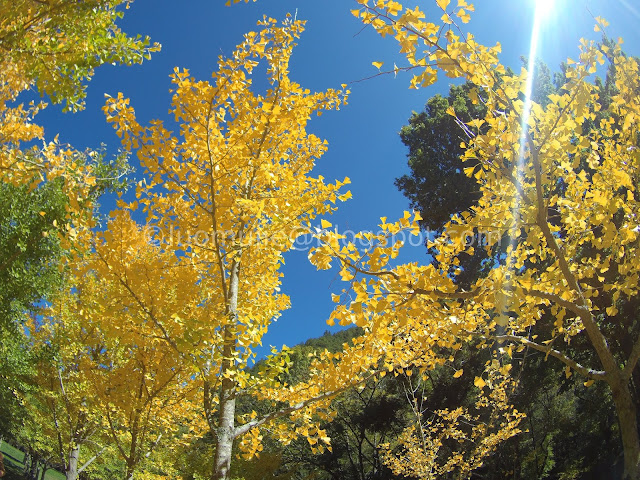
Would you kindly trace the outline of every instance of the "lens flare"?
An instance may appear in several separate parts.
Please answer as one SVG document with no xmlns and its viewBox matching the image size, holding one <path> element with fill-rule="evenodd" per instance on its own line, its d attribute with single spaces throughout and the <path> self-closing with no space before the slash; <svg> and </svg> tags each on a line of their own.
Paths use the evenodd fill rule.
<svg viewBox="0 0 640 480">
<path fill-rule="evenodd" d="M 550 15 L 554 9 L 555 0 L 536 0 L 536 16 L 540 16 L 544 17 Z"/>
<path fill-rule="evenodd" d="M 519 143 L 519 152 L 514 176 L 519 185 L 524 186 L 525 164 L 529 147 L 529 121 L 531 114 L 533 100 L 532 100 L 535 72 L 535 66 L 541 31 L 545 20 L 552 13 L 554 5 L 554 0 L 536 0 L 535 9 L 530 45 L 527 68 L 527 77 L 524 92 L 524 102 L 521 114 L 520 123 L 521 129 Z M 513 225 L 513 232 L 510 236 L 510 243 L 511 251 L 514 252 L 517 245 L 517 240 L 520 222 L 519 218 L 521 211 L 521 200 L 516 193 L 512 207 Z"/>
</svg>

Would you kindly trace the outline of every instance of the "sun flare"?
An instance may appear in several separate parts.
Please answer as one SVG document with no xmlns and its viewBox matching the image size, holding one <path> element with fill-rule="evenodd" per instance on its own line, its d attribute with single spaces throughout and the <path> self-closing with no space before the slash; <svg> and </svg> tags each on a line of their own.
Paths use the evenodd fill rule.
<svg viewBox="0 0 640 480">
<path fill-rule="evenodd" d="M 550 15 L 554 8 L 555 0 L 535 0 L 536 8 L 536 15 L 543 17 Z"/>
</svg>

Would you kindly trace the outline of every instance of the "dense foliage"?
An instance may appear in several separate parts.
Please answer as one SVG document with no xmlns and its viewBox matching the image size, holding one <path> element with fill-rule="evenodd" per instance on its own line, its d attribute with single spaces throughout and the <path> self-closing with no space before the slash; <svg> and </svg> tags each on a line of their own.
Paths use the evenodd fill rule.
<svg viewBox="0 0 640 480">
<path fill-rule="evenodd" d="M 174 69 L 170 114 L 179 127 L 172 132 L 162 119 L 142 124 L 124 93 L 107 99 L 103 112 L 122 140 L 123 153 L 108 163 L 100 150 L 82 152 L 46 137 L 34 118 L 46 104 L 28 100 L 31 87 L 71 111 L 83 108 L 85 83 L 102 63 L 138 64 L 160 46 L 123 34 L 116 24 L 131 0 L 0 2 L 0 350 L 0 429 L 28 453 L 24 475 L 35 479 L 39 464 L 55 465 L 68 479 L 276 479 L 583 478 L 612 474 L 628 480 L 640 479 L 640 448 L 637 393 L 640 340 L 637 257 L 640 244 L 639 65 L 615 41 L 581 42 L 577 60 L 568 62 L 552 84 L 548 71 L 531 59 L 518 74 L 499 63 L 500 48 L 481 45 L 462 29 L 475 8 L 465 1 L 435 0 L 439 19 L 391 0 L 358 0 L 352 14 L 382 35 L 396 39 L 408 63 L 391 71 L 411 70 L 411 88 L 430 86 L 442 74 L 466 82 L 428 101 L 425 112 L 414 114 L 400 136 L 409 149 L 410 174 L 396 181 L 415 209 L 395 222 L 382 218 L 379 233 L 363 232 L 347 240 L 324 217 L 313 231 L 311 221 L 334 210 L 349 179 L 329 183 L 312 172 L 327 143 L 306 130 L 310 117 L 343 106 L 349 93 L 345 87 L 313 93 L 289 78 L 291 57 L 305 23 L 289 16 L 281 22 L 264 17 L 228 57 L 221 56 L 209 82 L 196 79 L 186 70 Z M 290 302 L 279 290 L 283 255 L 305 234 L 314 234 L 319 242 L 308 257 L 321 270 L 337 264 L 345 288 L 332 298 L 338 304 L 328 321 L 352 328 L 291 348 L 282 347 L 252 366 L 255 351 L 271 323 Z M 143 171 L 132 201 L 119 200 L 108 221 L 99 221 L 95 205 L 103 191 L 125 187 L 128 153 L 135 153 Z M 399 264 L 399 233 L 419 235 L 426 228 L 430 264 Z M 602 65 L 609 67 L 604 82 L 595 76 Z"/>
</svg>

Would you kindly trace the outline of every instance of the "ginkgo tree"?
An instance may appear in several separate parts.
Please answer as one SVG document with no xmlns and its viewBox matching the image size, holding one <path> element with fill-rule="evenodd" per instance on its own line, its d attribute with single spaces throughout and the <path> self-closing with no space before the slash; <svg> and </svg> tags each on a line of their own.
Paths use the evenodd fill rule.
<svg viewBox="0 0 640 480">
<path fill-rule="evenodd" d="M 171 441 L 176 430 L 193 416 L 189 411 L 195 389 L 191 380 L 193 369 L 190 362 L 185 360 L 177 346 L 162 334 L 162 322 L 173 323 L 172 315 L 182 314 L 193 306 L 185 298 L 196 298 L 179 285 L 185 279 L 171 271 L 176 259 L 171 252 L 161 252 L 157 244 L 149 242 L 149 233 L 130 219 L 127 212 L 116 212 L 106 231 L 96 234 L 93 251 L 73 264 L 75 280 L 71 282 L 75 291 L 71 295 L 80 307 L 71 313 L 71 323 L 78 325 L 85 334 L 80 340 L 88 352 L 82 366 L 82 374 L 92 393 L 92 410 L 102 418 L 103 438 L 106 445 L 110 445 L 125 464 L 124 478 L 128 479 L 150 467 L 147 458 L 166 441 Z M 150 472 L 144 478 L 153 478 Z"/>
<path fill-rule="evenodd" d="M 158 43 L 151 45 L 148 37 L 130 37 L 115 24 L 123 15 L 122 9 L 128 9 L 134 0 L 92 0 L 80 2 L 72 2 L 65 0 L 23 0 L 13 1 L 3 0 L 0 4 L 0 16 L 4 19 L 0 28 L 1 69 L 3 98 L 13 100 L 17 95 L 34 85 L 41 95 L 47 94 L 56 103 L 64 103 L 67 110 L 73 111 L 83 108 L 87 90 L 84 82 L 93 76 L 95 68 L 108 63 L 136 64 L 150 58 L 150 54 L 161 47 Z"/>
<path fill-rule="evenodd" d="M 213 479 L 225 479 L 228 475 L 234 441 L 242 436 L 240 446 L 249 456 L 260 450 L 260 427 L 275 426 L 279 417 L 292 414 L 294 421 L 291 428 L 281 423 L 277 434 L 286 442 L 293 435 L 306 435 L 312 444 L 329 442 L 313 421 L 315 406 L 324 406 L 340 387 L 335 379 L 349 380 L 350 375 L 334 376 L 327 372 L 326 381 L 293 388 L 280 384 L 278 377 L 286 367 L 286 357 L 276 354 L 258 374 L 250 375 L 245 369 L 269 325 L 290 302 L 287 296 L 279 293 L 283 253 L 291 249 L 299 236 L 309 231 L 310 220 L 332 211 L 336 201 L 350 195 L 339 190 L 349 179 L 331 184 L 310 175 L 316 160 L 326 151 L 326 142 L 305 131 L 311 115 L 340 107 L 346 100 L 347 91 L 343 88 L 313 94 L 289 78 L 289 61 L 296 40 L 303 30 L 303 22 L 288 17 L 282 24 L 267 18 L 260 22 L 261 31 L 248 33 L 230 57 L 220 57 L 211 81 L 198 81 L 185 70 L 176 69 L 172 76 L 173 98 L 170 111 L 179 127 L 176 135 L 158 119 L 146 127 L 139 124 L 129 101 L 121 94 L 108 100 L 104 108 L 108 121 L 113 124 L 125 148 L 136 151 L 145 176 L 137 185 L 135 202 L 120 202 L 120 208 L 145 212 L 152 241 L 174 260 L 163 269 L 147 276 L 131 275 L 117 257 L 105 256 L 105 269 L 120 280 L 150 322 L 155 324 L 158 334 L 192 364 L 194 382 L 199 382 L 202 418 L 216 440 L 216 452 L 213 461 Z M 275 405 L 272 413 L 262 417 L 253 412 L 239 419 L 235 410 L 238 395 L 254 395 Z M 263 93 L 255 93 L 252 75 L 260 63 L 266 66 L 267 84 Z M 176 278 L 176 293 L 163 287 L 166 278 Z M 171 306 L 168 311 L 157 308 L 157 302 Z"/>
<path fill-rule="evenodd" d="M 93 76 L 95 68 L 108 63 L 129 65 L 140 63 L 161 48 L 159 44 L 151 45 L 148 37 L 131 37 L 118 28 L 117 22 L 123 15 L 122 9 L 129 8 L 132 0 L 94 0 L 79 2 L 64 0 L 41 1 L 37 0 L 1 0 L 0 5 L 0 52 L 0 170 L 0 180 L 17 186 L 26 184 L 34 188 L 38 183 L 56 178 L 63 178 L 71 212 L 81 210 L 81 203 L 97 180 L 95 165 L 79 160 L 92 158 L 52 138 L 46 141 L 43 127 L 37 124 L 36 117 L 47 105 L 44 101 L 33 100 L 33 90 L 57 103 L 64 103 L 66 111 L 76 111 L 84 108 L 87 81 Z"/>
<path fill-rule="evenodd" d="M 370 246 L 363 251 L 331 231 L 322 233 L 323 244 L 310 257 L 321 268 L 327 268 L 333 258 L 339 260 L 343 277 L 352 286 L 335 300 L 341 301 L 332 318 L 343 324 L 355 323 L 374 331 L 384 325 L 389 338 L 406 338 L 409 332 L 416 341 L 455 349 L 462 342 L 478 339 L 489 347 L 498 343 L 504 362 L 522 348 L 534 349 L 565 364 L 565 375 L 582 375 L 586 388 L 596 381 L 607 383 L 614 401 L 624 456 L 624 479 L 640 479 L 640 448 L 636 404 L 630 380 L 640 358 L 640 339 L 634 317 L 622 308 L 638 294 L 637 254 L 639 226 L 638 113 L 640 107 L 638 61 L 621 53 L 620 43 L 581 40 L 577 58 L 567 60 L 564 84 L 544 107 L 531 101 L 527 69 L 512 75 L 498 61 L 500 46 L 488 47 L 478 44 L 472 35 L 463 33 L 459 24 L 468 22 L 473 6 L 461 0 L 454 9 L 448 0 L 436 0 L 432 22 L 420 8 L 406 8 L 398 2 L 358 0 L 360 7 L 351 12 L 382 35 L 393 36 L 398 41 L 412 71 L 411 87 L 430 86 L 442 72 L 449 78 L 464 78 L 476 86 L 469 96 L 477 102 L 484 101 L 488 112 L 484 118 L 460 123 L 470 137 L 464 147 L 465 174 L 475 177 L 480 185 L 480 200 L 468 211 L 452 217 L 442 234 L 429 242 L 440 266 L 412 264 L 392 265 L 402 242 L 388 241 L 418 228 L 417 220 L 408 214 L 397 223 L 382 222 L 380 235 L 361 234 Z M 464 292 L 455 286 L 448 272 L 457 265 L 458 254 L 477 248 L 491 249 L 501 240 L 509 243 L 489 273 Z M 605 86 L 594 80 L 600 66 L 608 62 L 615 91 L 605 103 Z M 531 335 L 531 329 L 543 315 L 552 315 L 555 321 L 543 337 Z M 590 347 L 591 357 L 573 358 L 570 341 L 585 340 Z M 467 236 L 478 231 L 487 233 L 485 245 L 471 245 Z M 616 340 L 631 333 L 634 337 L 626 346 Z M 474 384 L 485 389 L 487 379 L 478 377 Z M 420 332 L 429 332 L 432 343 L 425 342 Z M 599 17 L 596 32 L 607 25 Z"/>
<path fill-rule="evenodd" d="M 67 480 L 74 480 L 99 457 L 121 458 L 123 465 L 122 477 L 128 479 L 144 474 L 144 478 L 151 479 L 160 466 L 147 460 L 167 442 L 175 442 L 178 428 L 196 428 L 194 393 L 201 393 L 192 379 L 194 372 L 193 364 L 173 340 L 186 341 L 177 330 L 178 315 L 188 314 L 195 306 L 184 299 L 198 299 L 188 289 L 192 284 L 176 273 L 177 259 L 171 251 L 161 251 L 157 244 L 150 242 L 149 232 L 131 219 L 127 211 L 115 212 L 105 232 L 96 232 L 91 252 L 75 254 L 65 268 L 66 283 L 50 300 L 50 306 L 29 324 L 31 352 L 40 358 L 36 386 L 26 399 L 30 422 L 39 424 L 46 438 L 43 450 L 55 452 L 65 471 Z"/>
<path fill-rule="evenodd" d="M 102 453 L 100 443 L 104 438 L 100 415 L 91 399 L 95 397 L 85 368 L 93 349 L 88 339 L 91 335 L 91 328 L 85 328 L 76 314 L 83 307 L 70 295 L 62 295 L 57 298 L 59 302 L 40 318 L 34 316 L 28 324 L 29 331 L 30 351 L 37 359 L 35 376 L 32 380 L 35 386 L 22 400 L 24 404 L 25 429 L 35 432 L 30 435 L 30 449 L 43 457 L 51 459 L 64 470 L 66 480 L 74 480 Z M 55 315 L 50 318 L 47 313 Z"/>
</svg>

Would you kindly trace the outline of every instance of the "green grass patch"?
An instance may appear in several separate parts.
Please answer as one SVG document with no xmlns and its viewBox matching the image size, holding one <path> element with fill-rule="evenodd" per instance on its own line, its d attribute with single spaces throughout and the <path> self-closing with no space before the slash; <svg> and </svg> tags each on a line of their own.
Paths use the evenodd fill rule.
<svg viewBox="0 0 640 480">
<path fill-rule="evenodd" d="M 3 441 L 0 446 L 0 450 L 4 455 L 6 462 L 10 462 L 14 465 L 23 465 L 25 457 L 25 454 L 20 450 L 15 448 L 9 444 Z"/>
<path fill-rule="evenodd" d="M 24 466 L 25 455 L 22 451 L 3 441 L 0 446 L 0 450 L 4 456 L 4 464 L 11 469 L 20 472 Z M 65 475 L 54 469 L 48 469 L 45 473 L 43 480 L 65 480 Z"/>
<path fill-rule="evenodd" d="M 51 469 L 50 469 L 46 471 L 44 478 L 44 480 L 65 480 L 65 475 L 55 470 Z"/>
</svg>

